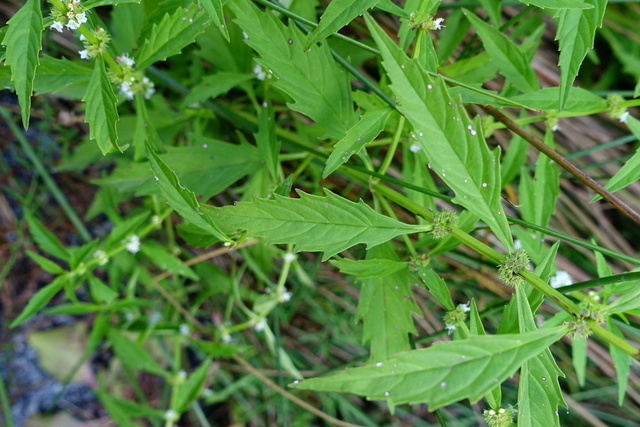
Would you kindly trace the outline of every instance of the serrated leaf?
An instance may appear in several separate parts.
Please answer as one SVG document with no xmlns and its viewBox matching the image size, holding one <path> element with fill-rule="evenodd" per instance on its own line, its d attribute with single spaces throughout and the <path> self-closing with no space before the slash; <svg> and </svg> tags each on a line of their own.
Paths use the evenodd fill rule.
<svg viewBox="0 0 640 427">
<path fill-rule="evenodd" d="M 164 376 L 168 375 L 158 363 L 154 360 L 150 354 L 140 343 L 131 340 L 123 335 L 121 331 L 113 328 L 107 332 L 108 338 L 112 345 L 114 351 L 123 364 L 135 370 L 140 370 Z"/>
<path fill-rule="evenodd" d="M 116 125 L 118 119 L 117 104 L 117 100 L 106 72 L 104 61 L 101 57 L 97 57 L 95 62 L 93 72 L 84 96 L 82 100 L 86 103 L 85 122 L 89 124 L 90 130 L 90 138 L 96 141 L 103 155 L 115 151 L 121 151 L 117 143 L 118 139 Z"/>
<path fill-rule="evenodd" d="M 585 0 L 585 3 L 594 7 L 590 9 L 573 9 L 559 10 L 555 17 L 558 27 L 555 39 L 559 41 L 560 54 L 559 59 L 559 64 L 561 72 L 559 104 L 560 110 L 564 108 L 568 95 L 582 63 L 589 49 L 593 47 L 596 29 L 602 25 L 602 21 L 608 0 Z"/>
<path fill-rule="evenodd" d="M 413 278 L 406 269 L 381 277 L 372 277 L 361 280 L 362 286 L 355 320 L 363 320 L 363 343 L 371 343 L 370 360 L 378 362 L 388 359 L 398 352 L 410 350 L 411 346 L 409 335 L 417 333 L 411 312 L 420 313 L 420 309 L 414 301 L 411 286 L 414 282 Z M 398 262 L 398 257 L 394 252 L 395 246 L 388 242 L 374 247 L 367 254 L 367 260 L 387 260 L 391 262 Z"/>
<path fill-rule="evenodd" d="M 420 278 L 428 288 L 430 292 L 443 307 L 449 311 L 455 310 L 455 306 L 451 297 L 449 289 L 445 281 L 435 273 L 432 269 L 421 266 L 417 266 L 418 273 Z"/>
<path fill-rule="evenodd" d="M 116 6 L 120 4 L 128 3 L 132 3 L 139 4 L 142 0 L 88 0 L 82 4 L 84 8 L 89 9 L 101 6 L 110 5 Z"/>
<path fill-rule="evenodd" d="M 341 273 L 345 274 L 354 275 L 361 279 L 387 276 L 407 269 L 408 263 L 406 262 L 396 261 L 388 259 L 374 259 L 358 260 L 343 259 L 339 260 L 331 260 L 330 264 L 339 269 Z"/>
<path fill-rule="evenodd" d="M 617 191 L 640 179 L 640 148 L 634 154 L 609 180 L 605 185 L 605 189 L 611 192 Z M 632 116 L 629 116 L 625 122 L 634 135 L 640 139 L 640 121 Z M 602 199 L 600 195 L 596 195 L 591 201 L 592 202 Z"/>
<path fill-rule="evenodd" d="M 492 61 L 498 68 L 500 73 L 512 81 L 514 85 L 523 92 L 530 92 L 539 88 L 537 77 L 526 56 L 512 41 L 499 30 L 486 23 L 479 18 L 471 11 L 465 10 L 466 17 L 475 28 L 477 33 L 482 40 L 484 46 Z"/>
<path fill-rule="evenodd" d="M 143 69 L 159 61 L 163 61 L 168 57 L 180 53 L 183 48 L 194 41 L 197 35 L 203 32 L 206 26 L 208 19 L 207 15 L 197 7 L 193 6 L 187 11 L 182 8 L 178 8 L 172 15 L 166 14 L 159 24 L 154 24 L 151 31 L 149 38 L 140 42 L 140 49 L 135 58 L 138 69 Z"/>
<path fill-rule="evenodd" d="M 325 391 L 347 392 L 366 396 L 371 399 L 386 400 L 390 404 L 415 403 L 428 403 L 430 411 L 467 398 L 474 402 L 480 399 L 486 392 L 513 375 L 523 363 L 538 355 L 566 333 L 566 327 L 557 327 L 520 334 L 507 335 L 475 336 L 462 340 L 435 343 L 429 348 L 401 353 L 383 363 L 371 364 L 361 367 L 347 370 L 334 375 L 306 380 L 294 385 L 295 388 Z"/>
<path fill-rule="evenodd" d="M 175 173 L 169 168 L 147 144 L 147 153 L 154 177 L 161 192 L 171 207 L 186 220 L 206 231 L 222 241 L 230 241 L 223 231 L 212 221 L 210 217 L 203 214 L 193 192 L 181 185 L 179 180 Z"/>
<path fill-rule="evenodd" d="M 339 68 L 325 44 L 313 47 L 309 50 L 304 50 L 304 37 L 294 25 L 286 26 L 271 13 L 260 11 L 253 3 L 246 0 L 237 0 L 227 4 L 236 16 L 235 21 L 248 36 L 246 43 L 260 54 L 259 64 L 269 72 L 272 84 L 290 96 L 295 102 L 287 104 L 290 108 L 307 116 L 323 127 L 329 137 L 341 140 L 345 133 L 356 121 L 351 95 L 351 88 L 343 70 Z"/>
<path fill-rule="evenodd" d="M 214 24 L 220 31 L 223 35 L 226 40 L 230 42 L 230 38 L 227 26 L 226 27 L 225 22 L 223 8 L 223 0 L 198 0 L 207 12 L 212 20 Z"/>
<path fill-rule="evenodd" d="M 327 6 L 320 19 L 319 24 L 309 36 L 304 49 L 306 49 L 329 36 L 339 30 L 365 11 L 375 6 L 381 0 L 333 0 Z"/>
<path fill-rule="evenodd" d="M 383 108 L 383 109 L 372 111 L 362 115 L 356 124 L 348 130 L 343 138 L 335 144 L 334 148 L 327 161 L 323 174 L 323 178 L 325 178 L 349 160 L 352 155 L 357 153 L 363 147 L 374 140 L 379 134 L 383 130 L 389 116 L 393 110 L 390 108 Z"/>
<path fill-rule="evenodd" d="M 295 244 L 295 251 L 316 251 L 323 252 L 323 261 L 340 252 L 360 243 L 364 243 L 369 247 L 383 243 L 397 236 L 425 230 L 425 226 L 405 224 L 376 212 L 362 201 L 358 203 L 352 202 L 325 189 L 325 196 L 317 196 L 298 191 L 300 198 L 289 198 L 275 195 L 273 199 L 256 199 L 250 202 L 241 202 L 236 205 L 209 210 L 209 214 L 216 219 L 229 225 L 247 230 L 249 235 L 265 238 L 272 244 Z"/>
<path fill-rule="evenodd" d="M 558 406 L 568 407 L 564 401 L 557 377 L 564 377 L 563 373 L 558 367 L 549 349 L 545 348 L 528 361 L 524 363 L 521 369 L 518 397 L 518 425 L 530 427 L 559 427 Z M 519 329 L 521 333 L 525 333 L 537 330 L 526 290 L 522 285 L 516 288 L 516 302 L 518 315 Z"/>
<path fill-rule="evenodd" d="M 34 294 L 29 300 L 26 306 L 17 318 L 12 321 L 9 328 L 14 328 L 30 318 L 45 306 L 62 288 L 67 282 L 67 275 L 62 275 L 57 277 L 54 281 L 44 287 Z"/>
<path fill-rule="evenodd" d="M 178 176 L 182 184 L 206 200 L 228 187 L 246 175 L 251 175 L 264 166 L 260 153 L 255 147 L 247 144 L 236 145 L 195 135 L 191 135 L 192 142 L 197 145 L 186 147 L 167 147 L 167 152 L 157 156 Z M 153 175 L 150 171 L 148 164 L 132 162 L 119 167 L 107 178 L 97 180 L 93 182 L 111 187 L 119 191 L 135 191 L 135 195 L 145 195 L 154 194 L 158 192 Z"/>
<path fill-rule="evenodd" d="M 224 71 L 203 77 L 201 82 L 193 87 L 182 103 L 183 107 L 188 106 L 194 103 L 199 103 L 211 98 L 215 98 L 228 92 L 228 91 L 242 83 L 254 78 L 253 74 L 245 74 L 234 72 L 227 72 Z"/>
<path fill-rule="evenodd" d="M 39 53 L 42 48 L 42 33 L 44 29 L 44 23 L 41 10 L 40 0 L 28 0 L 7 23 L 8 28 L 5 35 L 0 44 L 6 47 L 5 62 L 11 69 L 11 77 L 15 84 L 15 88 L 21 109 L 23 126 L 28 129 L 34 78 L 39 62 Z"/>
<path fill-rule="evenodd" d="M 490 151 L 482 135 L 479 120 L 471 121 L 457 99 L 450 98 L 445 84 L 441 78 L 431 78 L 421 69 L 415 61 L 409 59 L 375 22 L 370 16 L 364 15 L 368 26 L 382 54 L 384 66 L 392 81 L 391 88 L 399 102 L 398 109 L 415 128 L 415 134 L 423 150 L 428 156 L 433 170 L 457 194 L 453 201 L 474 213 L 488 225 L 505 247 L 511 250 L 513 246 L 509 225 L 500 201 L 500 169 L 498 161 L 500 154 L 499 149 Z"/>
<path fill-rule="evenodd" d="M 519 0 L 523 3 L 527 5 L 533 5 L 539 8 L 548 9 L 589 9 L 593 8 L 593 5 L 589 4 L 582 0 Z"/>
<path fill-rule="evenodd" d="M 64 261 L 69 261 L 70 255 L 66 248 L 62 244 L 53 233 L 46 229 L 38 219 L 29 211 L 25 211 L 25 217 L 27 221 L 31 235 L 35 241 L 43 251 Z"/>
</svg>

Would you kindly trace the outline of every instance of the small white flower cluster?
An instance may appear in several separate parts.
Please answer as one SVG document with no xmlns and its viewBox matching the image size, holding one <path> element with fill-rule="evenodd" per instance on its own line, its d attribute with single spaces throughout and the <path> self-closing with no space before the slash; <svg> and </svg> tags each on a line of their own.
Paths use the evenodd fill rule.
<svg viewBox="0 0 640 427">
<path fill-rule="evenodd" d="M 55 8 L 51 12 L 54 22 L 50 25 L 50 29 L 62 32 L 64 26 L 71 30 L 78 29 L 83 24 L 87 22 L 86 12 L 80 0 L 70 0 L 66 1 L 62 0 L 63 10 Z"/>
<path fill-rule="evenodd" d="M 93 255 L 93 257 L 97 259 L 100 266 L 106 265 L 109 259 L 108 256 L 106 252 L 102 250 L 96 250 Z"/>
<path fill-rule="evenodd" d="M 260 64 L 256 64 L 252 71 L 254 75 L 255 75 L 257 79 L 262 81 L 265 80 L 265 79 L 267 75 L 265 71 L 263 70 L 261 65 Z"/>
<path fill-rule="evenodd" d="M 133 234 L 126 242 L 126 250 L 131 253 L 135 254 L 140 251 L 140 239 L 137 235 Z"/>
<path fill-rule="evenodd" d="M 133 100 L 136 92 L 143 92 L 145 99 L 149 99 L 155 92 L 154 84 L 149 78 L 145 76 L 140 79 L 135 76 L 131 76 L 127 80 L 123 80 L 119 85 L 120 93 L 124 94 L 127 100 Z"/>
<path fill-rule="evenodd" d="M 414 11 L 409 17 L 411 28 L 415 29 L 420 28 L 424 30 L 441 30 L 447 26 L 441 24 L 445 23 L 444 22 L 444 18 L 436 18 L 432 15 L 428 15 L 424 18 L 419 17 Z"/>
<path fill-rule="evenodd" d="M 278 301 L 281 303 L 283 303 L 287 302 L 291 299 L 292 295 L 287 289 L 288 288 L 283 288 L 278 297 Z"/>
<path fill-rule="evenodd" d="M 106 51 L 106 46 L 110 39 L 109 35 L 102 27 L 96 30 L 91 32 L 91 42 L 85 36 L 81 34 L 79 38 L 83 44 L 84 48 L 78 52 L 81 58 L 88 60 L 92 58 L 96 57 L 102 54 Z"/>
<path fill-rule="evenodd" d="M 256 322 L 254 326 L 254 330 L 257 332 L 260 332 L 264 330 L 267 324 L 264 318 L 261 318 L 260 320 Z"/>
</svg>

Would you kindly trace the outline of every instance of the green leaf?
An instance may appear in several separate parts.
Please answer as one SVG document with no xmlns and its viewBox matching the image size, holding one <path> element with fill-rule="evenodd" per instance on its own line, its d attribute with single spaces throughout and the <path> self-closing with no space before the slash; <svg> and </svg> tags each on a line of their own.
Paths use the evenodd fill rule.
<svg viewBox="0 0 640 427">
<path fill-rule="evenodd" d="M 608 191 L 613 192 L 617 191 L 640 179 L 640 147 L 634 154 L 609 180 L 606 184 L 605 187 Z M 629 116 L 625 122 L 634 135 L 640 139 L 640 121 L 632 116 Z M 600 195 L 596 195 L 591 201 L 592 202 L 602 199 Z"/>
<path fill-rule="evenodd" d="M 479 18 L 472 12 L 465 9 L 465 13 L 467 18 L 475 28 L 477 33 L 482 40 L 484 46 L 492 61 L 498 68 L 501 74 L 511 80 L 514 85 L 524 93 L 539 89 L 537 77 L 526 56 L 513 42 L 499 30 L 486 23 Z"/>
<path fill-rule="evenodd" d="M 260 54 L 260 59 L 256 61 L 267 71 L 273 85 L 291 97 L 295 102 L 287 104 L 290 108 L 307 116 L 323 127 L 327 135 L 332 138 L 341 139 L 345 133 L 356 121 L 351 95 L 350 85 L 343 70 L 336 64 L 326 44 L 312 47 L 309 51 L 304 49 L 304 37 L 294 25 L 286 26 L 272 13 L 260 11 L 253 3 L 246 0 L 236 0 L 227 4 L 236 16 L 236 22 L 248 36 L 246 43 Z"/>
<path fill-rule="evenodd" d="M 584 387 L 586 374 L 587 350 L 587 338 L 575 338 L 571 340 L 572 352 L 572 359 L 580 387 Z"/>
<path fill-rule="evenodd" d="M 383 361 L 388 359 L 398 352 L 410 350 L 411 344 L 409 336 L 417 333 L 411 312 L 420 313 L 420 309 L 414 301 L 411 287 L 414 282 L 413 277 L 404 269 L 383 277 L 371 277 L 361 280 L 362 286 L 355 320 L 363 320 L 363 343 L 369 342 L 371 347 L 370 361 Z M 367 254 L 367 260 L 387 260 L 391 262 L 398 262 L 398 258 L 394 251 L 396 246 L 388 242 L 374 247 Z"/>
<path fill-rule="evenodd" d="M 558 380 L 559 377 L 564 375 L 555 362 L 550 350 L 546 348 L 524 363 L 521 369 L 518 397 L 518 425 L 530 427 L 556 427 L 560 426 L 557 410 L 559 406 L 568 407 L 564 401 Z M 536 330 L 534 318 L 525 287 L 519 285 L 516 289 L 516 302 L 518 314 L 519 328 L 521 334 Z"/>
<path fill-rule="evenodd" d="M 349 160 L 352 155 L 358 153 L 362 147 L 374 140 L 384 128 L 389 116 L 393 110 L 389 108 L 382 109 L 369 112 L 361 116 L 357 123 L 350 128 L 342 139 L 335 144 L 334 149 L 327 160 L 325 168 L 323 172 L 323 178 L 325 178 Z"/>
<path fill-rule="evenodd" d="M 429 268 L 421 266 L 417 266 L 418 273 L 420 278 L 426 285 L 430 292 L 443 307 L 449 311 L 455 310 L 455 306 L 450 294 L 449 288 L 444 280 L 434 271 Z"/>
<path fill-rule="evenodd" d="M 380 0 L 333 0 L 327 6 L 320 19 L 320 23 L 310 35 L 304 48 L 307 49 L 325 38 L 338 31 L 360 15 L 366 10 L 374 7 Z"/>
<path fill-rule="evenodd" d="M 342 259 L 340 260 L 331 260 L 330 264 L 339 269 L 341 273 L 346 274 L 354 275 L 361 279 L 380 277 L 384 277 L 407 269 L 408 263 L 406 262 L 396 261 L 388 259 L 378 259 L 356 260 Z"/>
<path fill-rule="evenodd" d="M 589 49 L 593 47 L 596 29 L 602 25 L 602 21 L 608 0 L 585 0 L 586 4 L 594 7 L 590 9 L 573 9 L 559 10 L 555 17 L 558 27 L 555 39 L 559 41 L 560 54 L 559 63 L 561 71 L 560 84 L 559 109 L 563 110 L 572 85 L 577 75 L 581 65 Z"/>
<path fill-rule="evenodd" d="M 46 229 L 38 219 L 29 211 L 25 211 L 25 217 L 27 221 L 31 235 L 35 241 L 43 251 L 64 261 L 69 261 L 70 255 L 66 248 L 62 244 L 53 233 Z"/>
<path fill-rule="evenodd" d="M 152 148 L 157 151 L 163 151 L 163 144 L 157 132 L 153 121 L 150 119 L 144 95 L 137 93 L 134 98 L 136 123 L 133 137 L 134 155 L 134 161 L 139 162 L 146 158 L 146 154 L 145 141 L 149 143 Z"/>
<path fill-rule="evenodd" d="M 207 12 L 212 20 L 214 24 L 220 31 L 223 35 L 226 40 L 230 42 L 230 38 L 227 26 L 225 25 L 225 21 L 223 9 L 223 0 L 198 0 Z"/>
<path fill-rule="evenodd" d="M 140 42 L 140 49 L 137 54 L 136 58 L 136 64 L 138 69 L 143 69 L 159 61 L 163 61 L 168 57 L 180 53 L 183 48 L 194 41 L 197 35 L 204 31 L 208 20 L 207 15 L 195 5 L 188 9 L 178 8 L 172 15 L 166 14 L 159 24 L 154 24 L 151 31 L 149 38 Z"/>
<path fill-rule="evenodd" d="M 631 360 L 630 356 L 614 345 L 610 343 L 609 349 L 614 365 L 616 371 L 618 387 L 618 403 L 622 408 L 627 386 L 630 372 Z M 626 339 L 610 316 L 607 320 L 608 329 L 615 335 L 622 339 Z"/>
<path fill-rule="evenodd" d="M 65 271 L 64 269 L 54 262 L 40 255 L 29 250 L 26 251 L 28 256 L 36 262 L 42 268 L 46 271 L 50 273 L 58 275 L 64 273 Z"/>
<path fill-rule="evenodd" d="M 428 348 L 401 353 L 383 363 L 370 364 L 362 367 L 347 370 L 337 374 L 303 381 L 293 387 L 312 390 L 346 392 L 366 396 L 371 399 L 381 400 L 386 399 L 389 404 L 416 403 L 427 403 L 430 411 L 467 398 L 474 402 L 478 401 L 486 392 L 513 375 L 523 363 L 537 356 L 566 333 L 565 326 L 534 331 L 522 334 L 483 336 L 473 336 L 469 339 L 436 343 Z"/>
<path fill-rule="evenodd" d="M 190 404 L 198 399 L 201 390 L 207 378 L 207 371 L 210 365 L 210 360 L 206 360 L 191 374 L 186 382 L 180 385 L 177 391 L 175 407 L 179 413 L 185 412 L 188 409 Z"/>
<path fill-rule="evenodd" d="M 12 321 L 10 325 L 10 329 L 19 325 L 28 319 L 45 306 L 62 288 L 67 282 L 67 275 L 62 275 L 57 277 L 54 281 L 44 287 L 34 294 L 29 300 L 26 306 L 17 318 Z"/>
<path fill-rule="evenodd" d="M 208 210 L 212 217 L 228 225 L 244 229 L 252 236 L 266 238 L 271 244 L 295 244 L 295 251 L 323 251 L 323 262 L 334 255 L 359 243 L 364 243 L 369 247 L 383 243 L 397 236 L 426 230 L 432 227 L 405 224 L 376 212 L 362 201 L 355 203 L 341 197 L 325 189 L 325 196 L 317 196 L 298 191 L 300 198 L 290 198 L 274 195 L 273 199 L 256 199 L 250 202 L 241 202 L 236 205 Z"/>
<path fill-rule="evenodd" d="M 34 78 L 39 62 L 38 56 L 42 46 L 42 33 L 44 29 L 44 23 L 41 10 L 40 0 L 28 0 L 7 23 L 8 29 L 0 45 L 6 46 L 5 64 L 11 68 L 11 78 L 15 83 L 15 87 L 22 114 L 23 127 L 28 129 Z"/>
<path fill-rule="evenodd" d="M 222 230 L 212 221 L 210 217 L 203 214 L 193 192 L 181 185 L 179 180 L 175 173 L 169 168 L 147 144 L 147 153 L 155 179 L 161 192 L 171 207 L 186 220 L 210 233 L 214 236 L 222 241 L 229 241 Z"/>
<path fill-rule="evenodd" d="M 593 8 L 593 5 L 586 3 L 582 0 L 519 0 L 523 3 L 527 5 L 533 5 L 539 8 L 548 9 L 589 9 Z"/>
<path fill-rule="evenodd" d="M 501 22 L 501 4 L 500 0 L 480 0 L 479 2 L 486 11 L 489 17 L 495 26 L 500 26 Z"/>
<path fill-rule="evenodd" d="M 118 120 L 117 105 L 117 100 L 107 74 L 105 67 L 104 61 L 101 57 L 97 57 L 95 63 L 93 72 L 85 94 L 82 100 L 86 103 L 85 122 L 89 124 L 90 130 L 90 138 L 96 141 L 103 155 L 115 151 L 122 151 L 117 143 L 118 137 L 117 135 L 116 124 Z"/>
<path fill-rule="evenodd" d="M 118 293 L 109 287 L 103 282 L 99 279 L 91 274 L 88 277 L 90 292 L 94 300 L 98 303 L 104 303 L 108 304 L 114 301 L 117 297 Z"/>
<path fill-rule="evenodd" d="M 82 4 L 87 9 L 89 9 L 101 6 L 110 5 L 116 6 L 120 4 L 128 3 L 132 3 L 139 4 L 142 0 L 88 0 Z"/>
<path fill-rule="evenodd" d="M 152 357 L 149 353 L 140 343 L 131 340 L 123 335 L 121 331 L 113 328 L 108 331 L 107 336 L 113 347 L 115 353 L 123 364 L 135 370 L 140 370 L 164 376 L 168 375 L 157 362 Z"/>
<path fill-rule="evenodd" d="M 107 238 L 104 247 L 106 251 L 108 251 L 122 244 L 125 238 L 133 234 L 144 224 L 146 224 L 149 218 L 150 212 L 147 211 L 134 216 L 130 216 L 124 221 L 118 224 L 112 229 Z"/>
<path fill-rule="evenodd" d="M 258 132 L 254 134 L 257 146 L 261 153 L 261 157 L 266 164 L 267 169 L 274 180 L 278 180 L 280 175 L 279 170 L 279 162 L 278 160 L 281 144 L 276 135 L 276 127 L 274 109 L 269 99 L 263 103 L 262 109 L 260 109 L 258 121 Z"/>
<path fill-rule="evenodd" d="M 205 101 L 210 98 L 215 98 L 228 92 L 228 91 L 242 83 L 254 78 L 253 74 L 245 74 L 234 72 L 228 72 L 222 71 L 202 78 L 201 82 L 193 87 L 182 103 L 183 108 L 194 103 L 199 103 Z"/>
<path fill-rule="evenodd" d="M 171 272 L 194 280 L 198 280 L 198 277 L 192 269 L 185 265 L 183 261 L 168 252 L 167 248 L 157 242 L 149 241 L 141 245 L 141 251 L 157 266 L 162 270 Z"/>
<path fill-rule="evenodd" d="M 415 128 L 414 133 L 423 150 L 428 156 L 433 171 L 440 176 L 447 185 L 455 191 L 456 196 L 453 201 L 474 213 L 488 225 L 505 247 L 511 250 L 513 246 L 509 225 L 501 205 L 500 184 L 499 149 L 490 151 L 482 135 L 479 120 L 471 121 L 458 99 L 454 99 L 449 96 L 445 83 L 439 78 L 430 78 L 414 61 L 409 59 L 375 22 L 369 15 L 365 15 L 368 27 L 381 51 L 384 66 L 392 81 L 391 88 L 399 102 L 398 109 Z"/>
<path fill-rule="evenodd" d="M 192 142 L 197 145 L 186 147 L 167 147 L 167 152 L 158 156 L 174 172 L 185 186 L 201 196 L 203 200 L 207 200 L 230 186 L 245 175 L 251 175 L 264 166 L 260 152 L 253 146 L 246 144 L 236 145 L 195 135 L 191 135 Z M 101 185 L 106 185 L 120 191 L 135 191 L 135 195 L 145 195 L 154 194 L 158 192 L 153 175 L 149 169 L 149 165 L 145 163 L 130 163 L 115 169 L 110 177 L 93 181 Z"/>
</svg>

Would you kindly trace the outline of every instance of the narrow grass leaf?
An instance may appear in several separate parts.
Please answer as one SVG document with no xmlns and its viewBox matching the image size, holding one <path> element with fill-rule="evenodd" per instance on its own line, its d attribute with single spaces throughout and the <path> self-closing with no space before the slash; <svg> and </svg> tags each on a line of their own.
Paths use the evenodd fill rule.
<svg viewBox="0 0 640 427">
<path fill-rule="evenodd" d="M 283 91 L 295 101 L 288 104 L 290 108 L 310 118 L 323 127 L 327 135 L 332 138 L 341 139 L 345 133 L 356 121 L 349 82 L 344 72 L 336 63 L 326 45 L 315 46 L 308 50 L 303 49 L 305 37 L 293 25 L 285 26 L 273 13 L 264 13 L 247 0 L 239 0 L 226 4 L 236 15 L 236 22 L 248 36 L 246 43 L 261 56 L 257 61 L 268 73 L 268 77 L 274 86 Z"/>
<path fill-rule="evenodd" d="M 428 348 L 401 353 L 386 361 L 346 370 L 338 374 L 306 380 L 293 386 L 297 388 L 321 391 L 347 392 L 364 396 L 377 400 L 387 400 L 388 404 L 418 403 L 428 403 L 430 411 L 464 399 L 469 399 L 474 403 L 496 385 L 511 377 L 524 362 L 538 355 L 566 333 L 566 327 L 557 327 L 520 334 L 507 335 L 475 336 L 462 340 L 436 343 Z"/>
<path fill-rule="evenodd" d="M 346 274 L 354 275 L 361 279 L 387 276 L 408 268 L 408 263 L 406 262 L 396 261 L 388 259 L 374 259 L 358 260 L 343 259 L 339 260 L 331 260 L 330 264 L 339 269 L 341 273 Z"/>
<path fill-rule="evenodd" d="M 105 155 L 110 152 L 121 151 L 117 143 L 118 138 L 116 126 L 118 119 L 117 104 L 117 100 L 107 74 L 104 61 L 101 57 L 97 57 L 95 62 L 93 72 L 88 86 L 82 101 L 86 102 L 85 122 L 89 124 L 90 130 L 90 138 L 96 141 L 103 155 Z"/>
<path fill-rule="evenodd" d="M 623 406 L 624 399 L 630 373 L 631 359 L 629 355 L 611 343 L 608 348 L 615 366 L 618 386 L 618 402 L 619 406 Z M 607 320 L 608 329 L 615 335 L 622 339 L 626 339 L 610 316 Z"/>
<path fill-rule="evenodd" d="M 248 202 L 241 202 L 236 205 L 206 210 L 212 217 L 230 226 L 245 229 L 250 236 L 266 238 L 271 244 L 294 244 L 296 251 L 316 251 L 323 252 L 323 261 L 340 252 L 362 242 L 370 247 L 383 243 L 397 236 L 426 230 L 431 227 L 406 224 L 376 212 L 362 201 L 356 204 L 325 189 L 325 196 L 317 196 L 298 191 L 300 198 L 291 198 L 275 195 L 273 199 L 258 199 Z"/>
<path fill-rule="evenodd" d="M 161 192 L 171 207 L 177 211 L 183 218 L 214 236 L 222 241 L 229 241 L 222 230 L 212 221 L 210 217 L 203 214 L 200 210 L 200 206 L 193 192 L 181 185 L 179 180 L 175 173 L 169 168 L 147 144 L 147 153 L 155 179 Z"/>
<path fill-rule="evenodd" d="M 558 10 L 555 16 L 558 26 L 555 40 L 559 41 L 560 54 L 559 63 L 561 74 L 560 80 L 559 109 L 563 109 L 574 81 L 582 63 L 589 49 L 593 47 L 596 29 L 602 25 L 602 21 L 608 0 L 585 0 L 585 3 L 594 7 L 590 9 L 568 9 Z"/>
<path fill-rule="evenodd" d="M 54 281 L 44 287 L 34 294 L 29 300 L 26 306 L 17 318 L 12 321 L 9 328 L 14 328 L 30 318 L 45 306 L 62 288 L 67 282 L 67 275 L 62 275 L 57 277 Z"/>
<path fill-rule="evenodd" d="M 408 120 L 415 129 L 414 133 L 423 151 L 427 154 L 433 170 L 457 194 L 453 201 L 474 213 L 488 225 L 505 247 L 511 250 L 513 246 L 509 225 L 501 205 L 500 184 L 499 149 L 490 151 L 482 135 L 479 118 L 472 122 L 458 100 L 449 96 L 446 86 L 442 79 L 429 77 L 415 61 L 409 59 L 369 15 L 365 15 L 366 22 L 382 54 L 384 66 L 391 79 L 391 88 L 399 102 L 398 109 Z"/>
<path fill-rule="evenodd" d="M 230 41 L 230 38 L 227 26 L 225 22 L 223 7 L 223 0 L 198 0 L 201 5 L 202 5 L 209 15 L 215 26 L 219 29 L 221 33 L 227 41 Z"/>
<path fill-rule="evenodd" d="M 369 343 L 371 348 L 370 353 L 370 360 L 377 362 L 387 360 L 398 352 L 410 350 L 411 346 L 409 336 L 417 333 L 414 323 L 412 313 L 420 313 L 420 309 L 414 300 L 411 288 L 415 278 L 406 269 L 381 277 L 371 277 L 361 280 L 362 286 L 355 320 L 363 320 L 363 343 Z M 367 254 L 367 260 L 384 259 L 394 262 L 398 261 L 394 245 L 389 242 L 373 247 Z"/>
<path fill-rule="evenodd" d="M 55 257 L 68 262 L 70 258 L 70 254 L 67 250 L 57 238 L 55 235 L 45 228 L 39 220 L 29 211 L 25 211 L 25 217 L 29 226 L 29 229 L 32 237 L 43 251 Z"/>
<path fill-rule="evenodd" d="M 116 6 L 120 4 L 130 3 L 139 4 L 142 0 L 88 0 L 82 4 L 87 9 L 95 8 L 96 7 L 109 5 Z"/>
<path fill-rule="evenodd" d="M 260 110 L 258 120 L 258 131 L 255 135 L 256 144 L 260 151 L 261 157 L 266 164 L 267 169 L 275 181 L 279 180 L 280 172 L 279 174 L 280 164 L 278 158 L 281 144 L 276 135 L 276 127 L 274 109 L 269 99 L 267 99 Z"/>
<path fill-rule="evenodd" d="M 61 274 L 65 272 L 64 269 L 54 262 L 40 255 L 27 249 L 26 254 L 32 259 L 42 268 L 46 271 L 53 274 Z"/>
<path fill-rule="evenodd" d="M 374 140 L 384 128 L 388 118 L 393 110 L 390 108 L 383 108 L 383 109 L 372 111 L 362 115 L 357 123 L 347 131 L 346 135 L 339 141 L 336 144 L 326 163 L 323 173 L 323 178 L 325 178 L 349 160 L 350 157 L 360 151 L 360 149 Z"/>
<path fill-rule="evenodd" d="M 333 0 L 327 6 L 320 19 L 320 23 L 310 35 L 306 43 L 305 50 L 339 30 L 365 11 L 375 6 L 381 0 Z"/>
<path fill-rule="evenodd" d="M 539 89 L 537 77 L 526 56 L 517 45 L 499 30 L 486 23 L 471 11 L 465 10 L 466 17 L 475 28 L 477 33 L 482 40 L 484 46 L 492 61 L 498 68 L 501 74 L 511 80 L 514 85 L 523 92 L 529 92 Z"/>
<path fill-rule="evenodd" d="M 123 335 L 121 331 L 113 328 L 108 331 L 107 336 L 113 347 L 114 351 L 123 364 L 135 370 L 139 370 L 164 376 L 168 375 L 158 363 L 154 360 L 150 354 L 140 343 L 131 340 Z"/>
<path fill-rule="evenodd" d="M 501 23 L 501 6 L 500 1 L 490 0 L 480 0 L 479 2 L 486 11 L 494 25 L 499 27 Z"/>
<path fill-rule="evenodd" d="M 0 44 L 6 47 L 5 64 L 11 68 L 11 77 L 15 84 L 15 89 L 21 109 L 23 125 L 25 129 L 29 127 L 29 121 L 34 79 L 39 62 L 39 53 L 42 48 L 42 33 L 44 29 L 44 23 L 41 10 L 40 0 L 28 0 L 7 23 L 8 28 L 5 35 Z"/>
<path fill-rule="evenodd" d="M 535 6 L 539 8 L 548 9 L 589 9 L 593 8 L 593 5 L 589 4 L 582 0 L 519 0 L 523 3 L 527 5 L 531 5 Z"/>
<path fill-rule="evenodd" d="M 197 35 L 203 32 L 208 21 L 207 14 L 194 5 L 188 9 L 178 8 L 174 13 L 165 15 L 159 24 L 154 24 L 148 39 L 140 41 L 140 48 L 136 57 L 136 64 L 138 69 L 143 69 L 153 64 L 158 61 L 163 61 L 168 57 L 180 53 L 183 48 L 194 41 Z"/>
<path fill-rule="evenodd" d="M 189 376 L 188 380 L 179 387 L 177 391 L 175 407 L 177 408 L 180 413 L 188 410 L 190 404 L 198 399 L 201 390 L 206 380 L 207 375 L 207 371 L 210 365 L 210 360 L 206 360 Z"/>
</svg>

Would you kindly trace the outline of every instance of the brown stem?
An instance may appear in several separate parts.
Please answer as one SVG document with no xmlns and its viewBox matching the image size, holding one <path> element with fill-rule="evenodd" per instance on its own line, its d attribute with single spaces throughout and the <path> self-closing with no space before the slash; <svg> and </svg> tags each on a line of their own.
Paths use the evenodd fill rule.
<svg viewBox="0 0 640 427">
<path fill-rule="evenodd" d="M 614 194 L 608 191 L 594 180 L 579 169 L 557 152 L 529 133 L 503 113 L 491 106 L 486 105 L 480 107 L 485 111 L 501 122 L 514 133 L 520 136 L 531 145 L 551 159 L 586 185 L 609 202 L 616 208 L 640 225 L 640 214 L 634 210 Z"/>
</svg>

